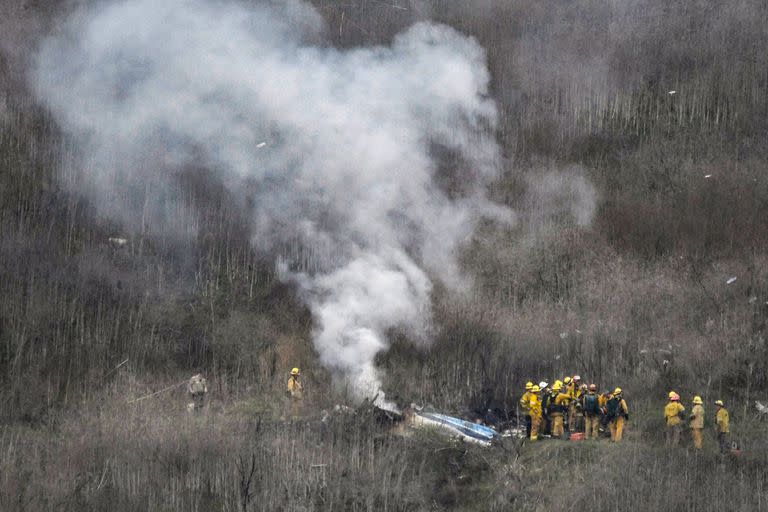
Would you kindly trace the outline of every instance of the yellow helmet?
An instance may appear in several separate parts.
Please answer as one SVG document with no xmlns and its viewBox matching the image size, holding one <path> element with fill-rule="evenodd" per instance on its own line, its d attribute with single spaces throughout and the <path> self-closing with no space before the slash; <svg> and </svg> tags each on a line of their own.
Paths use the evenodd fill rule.
<svg viewBox="0 0 768 512">
<path fill-rule="evenodd" d="M 703 404 L 703 402 L 700 396 L 695 396 L 693 400 L 693 404 Z"/>
<path fill-rule="evenodd" d="M 571 381 L 572 380 L 571 377 L 567 376 L 563 379 L 563 383 L 565 384 L 569 384 Z"/>
<path fill-rule="evenodd" d="M 670 391 L 668 394 L 668 398 L 672 399 L 673 398 L 677 395 L 675 391 Z"/>
<path fill-rule="evenodd" d="M 559 391 L 561 390 L 563 385 L 560 381 L 556 381 L 552 388 L 553 391 Z"/>
<path fill-rule="evenodd" d="M 300 372 L 299 368 L 295 367 L 291 370 L 291 375 L 297 376 L 301 373 Z"/>
<path fill-rule="evenodd" d="M 538 385 L 533 385 L 531 389 L 531 392 L 534 393 L 539 393 L 540 391 L 540 389 Z"/>
<path fill-rule="evenodd" d="M 559 380 L 556 380 L 554 385 L 557 386 L 561 387 L 563 386 L 563 382 Z"/>
<path fill-rule="evenodd" d="M 616 395 L 622 394 L 622 389 L 618 387 L 614 390 L 613 394 Z"/>
<path fill-rule="evenodd" d="M 717 400 L 716 402 L 715 400 L 715 405 L 719 406 L 724 407 L 724 404 L 722 400 Z"/>
<path fill-rule="evenodd" d="M 533 386 L 533 383 L 529 381 L 528 381 L 525 386 L 526 391 L 531 390 Z"/>
</svg>

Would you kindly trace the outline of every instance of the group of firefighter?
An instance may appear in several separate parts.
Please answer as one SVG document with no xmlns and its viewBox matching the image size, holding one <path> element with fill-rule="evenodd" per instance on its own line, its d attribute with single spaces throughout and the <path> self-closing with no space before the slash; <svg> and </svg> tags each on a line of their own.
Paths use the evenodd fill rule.
<svg viewBox="0 0 768 512">
<path fill-rule="evenodd" d="M 621 389 L 617 387 L 612 392 L 598 393 L 596 384 L 584 385 L 579 375 L 554 381 L 551 387 L 544 381 L 537 385 L 532 382 L 527 382 L 525 392 L 520 400 L 520 405 L 525 415 L 526 425 L 526 436 L 532 441 L 537 441 L 540 434 L 546 433 L 556 438 L 564 438 L 567 434 L 583 432 L 586 439 L 597 439 L 601 425 L 610 429 L 611 441 L 618 442 L 622 440 L 624 425 L 629 417 L 629 410 Z"/>
<path fill-rule="evenodd" d="M 545 380 L 539 383 L 527 382 L 519 404 L 525 415 L 527 438 L 536 442 L 541 434 L 547 434 L 555 438 L 563 438 L 575 433 L 584 433 L 584 439 L 598 439 L 600 429 L 610 432 L 611 442 L 621 442 L 623 435 L 624 427 L 629 418 L 629 409 L 621 388 L 599 393 L 596 384 L 584 384 L 578 375 L 557 380 L 550 386 Z M 704 413 L 703 402 L 700 396 L 694 396 L 691 414 L 686 417 L 686 409 L 680 402 L 680 397 L 674 390 L 668 393 L 669 400 L 664 409 L 666 429 L 666 446 L 677 446 L 685 421 L 689 422 L 694 448 L 701 449 L 703 445 Z M 721 452 L 728 450 L 729 414 L 722 400 L 717 400 L 716 429 Z"/>
</svg>

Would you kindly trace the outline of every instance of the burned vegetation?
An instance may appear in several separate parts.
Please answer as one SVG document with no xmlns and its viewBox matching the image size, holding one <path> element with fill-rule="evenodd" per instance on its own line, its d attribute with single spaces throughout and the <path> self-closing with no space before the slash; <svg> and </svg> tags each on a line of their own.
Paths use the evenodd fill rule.
<svg viewBox="0 0 768 512">
<path fill-rule="evenodd" d="M 185 0 L 0 2 L 0 384 L 0 510 L 409 510 L 762 510 L 766 501 L 768 261 L 768 6 L 762 1 L 585 0 L 274 2 Z M 526 381 L 542 390 L 579 373 L 601 393 L 621 388 L 628 407 L 622 441 L 610 443 L 611 421 L 599 422 L 597 441 L 584 440 L 566 405 L 561 413 L 572 434 L 555 440 L 545 404 L 536 443 L 526 431 Z M 672 447 L 668 401 L 685 405 L 677 445 Z M 722 443 L 723 408 L 729 413 L 727 445 Z"/>
</svg>

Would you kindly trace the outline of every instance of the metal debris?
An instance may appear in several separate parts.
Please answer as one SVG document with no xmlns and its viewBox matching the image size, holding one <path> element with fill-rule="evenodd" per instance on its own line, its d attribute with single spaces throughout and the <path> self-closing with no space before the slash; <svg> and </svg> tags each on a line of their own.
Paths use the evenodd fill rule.
<svg viewBox="0 0 768 512">
<path fill-rule="evenodd" d="M 725 283 L 729 285 L 737 281 L 737 277 L 733 276 L 735 277 L 730 277 Z"/>
</svg>

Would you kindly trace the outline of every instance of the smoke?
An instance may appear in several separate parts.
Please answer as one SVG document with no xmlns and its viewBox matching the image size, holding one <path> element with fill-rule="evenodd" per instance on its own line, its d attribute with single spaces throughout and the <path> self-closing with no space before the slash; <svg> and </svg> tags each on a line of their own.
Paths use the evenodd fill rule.
<svg viewBox="0 0 768 512">
<path fill-rule="evenodd" d="M 597 202 L 597 192 L 586 176 L 584 171 L 579 165 L 572 165 L 560 170 L 551 170 L 535 171 L 526 175 L 527 189 L 524 202 L 522 219 L 532 232 L 551 225 L 573 225 L 583 227 L 591 225 L 595 213 Z"/>
<path fill-rule="evenodd" d="M 419 23 L 395 37 L 391 45 L 339 51 L 322 45 L 322 20 L 310 6 L 294 1 L 254 5 L 196 0 L 139 0 L 103 5 L 79 12 L 41 46 L 34 75 L 38 95 L 46 102 L 64 129 L 79 141 L 86 157 L 82 170 L 87 193 L 101 213 L 134 228 L 161 234 L 179 225 L 168 212 L 182 215 L 185 199 L 179 191 L 179 178 L 185 166 L 205 166 L 238 205 L 250 205 L 251 243 L 263 253 L 276 256 L 283 278 L 295 281 L 315 318 L 314 342 L 324 364 L 346 380 L 361 398 L 381 392 L 373 357 L 388 347 L 387 332 L 402 328 L 417 340 L 428 341 L 432 278 L 459 290 L 464 283 L 455 255 L 482 216 L 509 221 L 510 213 L 486 199 L 486 184 L 498 175 L 499 151 L 492 134 L 496 121 L 496 106 L 487 96 L 488 81 L 484 51 L 475 41 L 441 24 Z M 469 170 L 458 195 L 437 185 L 435 147 L 448 148 Z M 301 264 L 289 248 L 298 244 L 312 249 L 312 265 Z"/>
</svg>

